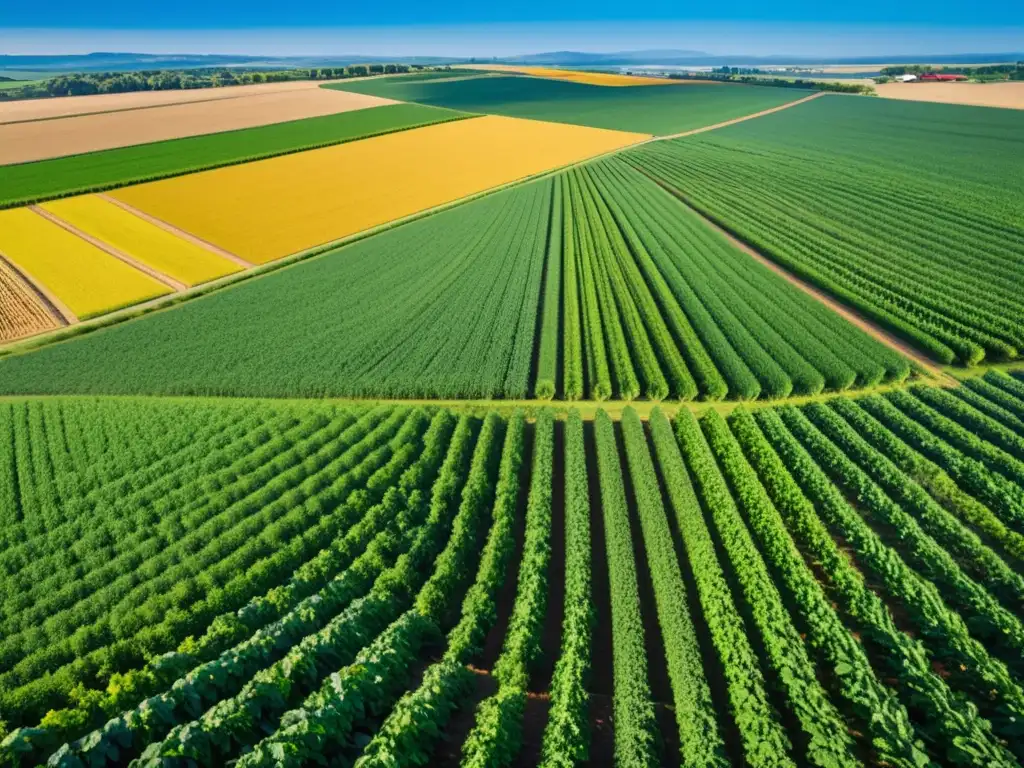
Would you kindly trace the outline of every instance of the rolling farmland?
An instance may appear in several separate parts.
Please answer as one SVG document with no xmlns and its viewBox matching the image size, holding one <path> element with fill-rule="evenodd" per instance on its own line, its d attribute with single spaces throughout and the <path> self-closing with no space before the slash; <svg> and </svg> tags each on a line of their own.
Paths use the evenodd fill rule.
<svg viewBox="0 0 1024 768">
<path fill-rule="evenodd" d="M 460 113 L 412 104 L 398 104 L 253 128 L 171 140 L 3 167 L 0 173 L 0 207 L 8 207 L 86 192 L 107 190 L 130 184 L 345 142 L 461 117 Z"/>
<path fill-rule="evenodd" d="M 165 285 L 135 269 L 95 246 L 77 237 L 34 211 L 26 209 L 0 210 L 0 253 L 12 261 L 33 280 L 43 284 L 80 319 L 107 312 L 168 293 L 170 289 Z"/>
<path fill-rule="evenodd" d="M 722 122 L 794 101 L 807 94 L 792 90 L 727 84 L 689 84 L 684 87 L 610 87 L 542 78 L 500 76 L 433 83 L 380 80 L 336 83 L 326 87 L 474 113 L 492 114 L 659 135 L 668 135 Z"/>
<path fill-rule="evenodd" d="M 255 263 L 265 262 L 332 241 L 444 203 L 640 141 L 642 135 L 499 117 L 480 117 L 381 136 L 356 142 L 120 189 L 111 196 Z M 214 203 L 220 200 L 230 201 L 230 210 Z M 268 192 L 276 192 L 272 204 Z"/>
<path fill-rule="evenodd" d="M 1019 112 L 826 96 L 799 107 L 708 134 L 647 146 L 631 154 L 633 164 L 677 190 L 686 201 L 791 271 L 815 283 L 944 363 L 1016 360 L 1024 343 L 1020 287 L 1024 234 L 1019 214 L 1024 198 L 1024 167 L 1020 150 L 1024 117 Z"/>
<path fill-rule="evenodd" d="M 925 387 L 793 406 L 651 415 L 647 426 L 628 408 L 619 423 L 599 412 L 594 422 L 486 410 L 475 417 L 442 408 L 241 401 L 54 398 L 0 403 L 5 495 L 0 698 L 11 733 L 1 747 L 9 764 L 142 765 L 183 758 L 200 765 L 301 765 L 330 758 L 362 766 L 446 764 L 450 750 L 462 765 L 567 764 L 610 748 L 617 764 L 796 765 L 1019 765 L 1021 689 L 1024 430 L 989 414 L 1024 412 L 1024 380 L 993 372 L 959 394 Z M 613 733 L 601 734 L 592 707 L 605 696 L 615 713 Z M 667 696 L 675 717 L 660 717 Z"/>
<path fill-rule="evenodd" d="M 771 399 L 904 380 L 911 371 L 908 362 L 751 260 L 710 229 L 672 196 L 622 160 L 611 159 L 495 194 L 381 234 L 247 284 L 55 346 L 0 361 L 0 391 L 7 393 L 87 393 L 476 398 L 653 399 Z"/>
<path fill-rule="evenodd" d="M 0 429 L 0 766 L 74 768 L 250 767 L 627 768 L 1022 768 L 1024 764 L 1024 405 L 1020 118 L 1012 113 L 730 84 L 695 84 L 524 66 L 531 76 L 445 68 L 333 84 L 323 97 L 416 102 L 0 167 Z M 38 108 L 43 126 L 106 104 L 94 118 L 143 122 L 170 109 L 242 120 L 250 97 L 180 93 L 107 95 Z"/>
</svg>

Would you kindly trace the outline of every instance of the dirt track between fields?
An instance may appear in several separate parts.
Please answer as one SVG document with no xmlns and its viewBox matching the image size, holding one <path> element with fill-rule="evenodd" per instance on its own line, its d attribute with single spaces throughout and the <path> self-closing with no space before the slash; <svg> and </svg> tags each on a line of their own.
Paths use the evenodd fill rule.
<svg viewBox="0 0 1024 768">
<path fill-rule="evenodd" d="M 124 202 L 106 194 L 100 193 L 97 196 L 135 216 L 174 235 L 179 238 L 229 260 L 246 269 L 252 268 L 254 264 L 236 255 L 173 225 L 144 212 Z"/>
<path fill-rule="evenodd" d="M 1017 109 L 1024 109 L 1024 81 L 981 83 L 888 83 L 875 86 L 876 91 L 882 98 L 904 100 Z"/>
<path fill-rule="evenodd" d="M 931 377 L 940 380 L 946 376 L 936 364 L 903 339 L 881 327 L 857 311 L 847 306 L 815 286 L 792 273 L 730 233 L 691 207 L 706 225 L 725 237 L 734 246 L 791 284 L 827 307 L 832 311 L 873 338 L 909 359 Z"/>
<path fill-rule="evenodd" d="M 712 125 L 673 134 L 654 137 L 651 141 L 666 140 L 680 138 L 718 129 L 778 112 L 810 101 L 825 95 L 827 92 L 819 91 L 810 95 L 779 106 Z"/>
<path fill-rule="evenodd" d="M 0 125 L 0 165 L 34 161 L 178 138 L 229 131 L 398 103 L 379 97 L 320 88 L 272 92 L 262 92 L 237 97 L 73 116 L 58 119 Z"/>
</svg>

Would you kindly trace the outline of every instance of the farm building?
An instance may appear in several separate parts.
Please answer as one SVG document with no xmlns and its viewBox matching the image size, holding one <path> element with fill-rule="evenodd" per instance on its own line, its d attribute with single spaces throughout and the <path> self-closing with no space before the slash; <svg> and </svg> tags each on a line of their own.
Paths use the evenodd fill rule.
<svg viewBox="0 0 1024 768">
<path fill-rule="evenodd" d="M 923 82 L 946 82 L 965 81 L 968 79 L 965 75 L 957 74 L 924 73 L 920 76 L 919 80 Z"/>
</svg>

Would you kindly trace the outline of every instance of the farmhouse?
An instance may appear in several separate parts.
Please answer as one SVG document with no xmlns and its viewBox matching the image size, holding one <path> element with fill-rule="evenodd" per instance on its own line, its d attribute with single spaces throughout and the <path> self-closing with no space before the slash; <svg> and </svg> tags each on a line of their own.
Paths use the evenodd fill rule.
<svg viewBox="0 0 1024 768">
<path fill-rule="evenodd" d="M 957 74 L 924 73 L 920 76 L 919 80 L 923 82 L 946 82 L 965 81 L 968 79 L 965 75 Z"/>
</svg>

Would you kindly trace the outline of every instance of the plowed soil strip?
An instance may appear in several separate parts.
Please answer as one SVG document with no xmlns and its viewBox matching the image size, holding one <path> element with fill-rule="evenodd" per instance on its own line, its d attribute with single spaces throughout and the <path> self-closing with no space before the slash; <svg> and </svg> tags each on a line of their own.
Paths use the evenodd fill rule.
<svg viewBox="0 0 1024 768">
<path fill-rule="evenodd" d="M 253 264 L 232 253 L 177 227 L 104 193 L 99 193 L 97 196 L 115 205 L 129 213 L 182 239 L 231 261 L 246 269 L 253 268 Z"/>
<path fill-rule="evenodd" d="M 16 266 L 13 262 L 0 251 L 0 269 L 5 269 L 27 286 L 54 317 L 59 325 L 63 326 L 78 323 L 78 317 L 58 298 L 53 294 L 41 283 L 32 279 L 29 275 Z"/>
<path fill-rule="evenodd" d="M 125 253 L 86 233 L 37 205 L 32 205 L 30 209 L 40 215 L 85 241 L 155 279 L 177 292 L 183 291 L 187 289 L 186 285 L 168 276 L 137 260 Z"/>
</svg>

